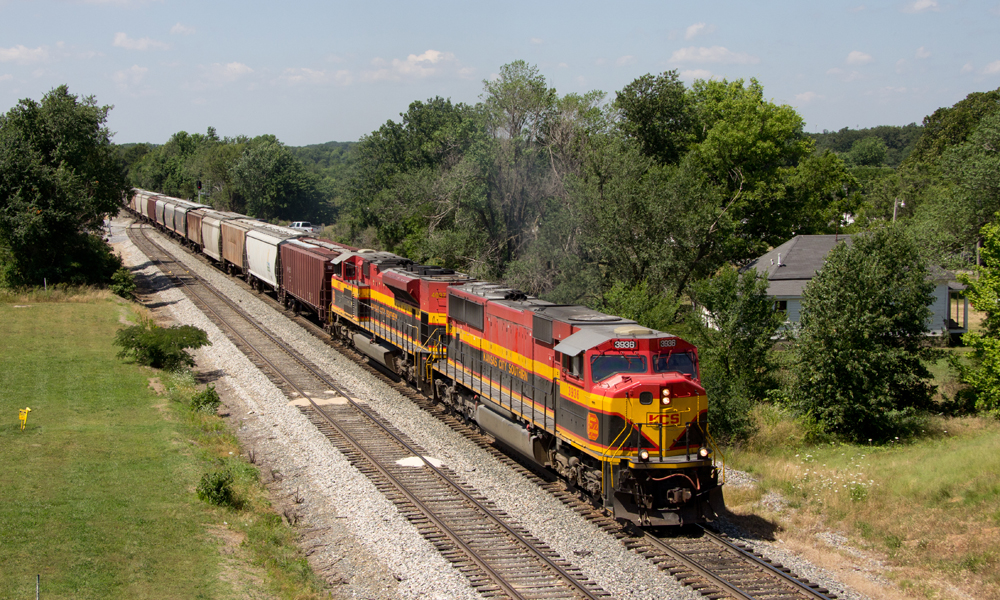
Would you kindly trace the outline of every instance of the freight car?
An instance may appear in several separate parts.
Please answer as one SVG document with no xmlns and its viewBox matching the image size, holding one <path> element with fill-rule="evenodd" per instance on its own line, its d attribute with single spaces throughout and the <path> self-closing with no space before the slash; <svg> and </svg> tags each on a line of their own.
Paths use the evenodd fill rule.
<svg viewBox="0 0 1000 600">
<path fill-rule="evenodd" d="M 342 339 L 527 460 L 552 471 L 618 517 L 642 526 L 679 525 L 712 520 L 722 505 L 722 465 L 708 429 L 708 401 L 700 380 L 697 349 L 679 337 L 642 327 L 633 321 L 580 306 L 555 304 L 448 269 L 417 264 L 396 254 L 359 249 L 306 237 L 300 232 L 139 190 L 130 207 L 137 216 L 186 241 L 231 274 L 243 277 L 258 291 L 272 291 L 285 307 L 311 311 L 330 333 Z M 177 214 L 183 214 L 186 227 L 180 232 Z"/>
</svg>

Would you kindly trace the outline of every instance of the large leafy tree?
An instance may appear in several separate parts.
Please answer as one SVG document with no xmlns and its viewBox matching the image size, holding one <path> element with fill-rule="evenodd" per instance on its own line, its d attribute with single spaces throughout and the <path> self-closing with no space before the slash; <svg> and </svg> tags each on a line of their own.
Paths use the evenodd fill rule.
<svg viewBox="0 0 1000 600">
<path fill-rule="evenodd" d="M 982 332 L 969 332 L 963 335 L 963 342 L 972 349 L 972 364 L 961 367 L 963 381 L 975 392 L 975 405 L 978 410 L 1000 413 L 1000 224 L 995 222 L 983 227 L 982 265 L 977 268 L 977 277 L 960 274 L 959 278 L 967 287 L 967 294 L 974 309 L 985 313 Z"/>
<path fill-rule="evenodd" d="M 701 281 L 692 288 L 692 296 L 697 306 L 705 311 L 692 313 L 691 320 L 700 352 L 702 381 L 712 401 L 710 419 L 715 429 L 724 435 L 739 437 L 748 434 L 750 410 L 778 386 L 775 380 L 774 337 L 783 320 L 782 313 L 775 311 L 773 300 L 768 294 L 768 280 L 753 268 L 741 273 L 731 267 L 725 267 L 714 277 Z"/>
<path fill-rule="evenodd" d="M 795 227 L 802 219 L 802 211 L 812 206 L 799 197 L 785 195 L 785 188 L 799 163 L 812 152 L 813 141 L 803 133 L 804 120 L 791 106 L 774 104 L 764 98 L 763 86 L 752 78 L 748 83 L 741 81 L 696 80 L 691 91 L 699 123 L 705 130 L 704 140 L 691 149 L 692 157 L 712 183 L 727 190 L 727 197 L 734 199 L 729 211 L 737 227 L 731 242 L 730 260 L 741 261 L 760 255 L 768 246 L 780 244 L 797 232 Z"/>
<path fill-rule="evenodd" d="M 619 127 L 625 135 L 636 140 L 643 154 L 653 158 L 661 164 L 676 164 L 691 145 L 699 139 L 699 129 L 691 97 L 680 80 L 676 69 L 657 76 L 649 74 L 641 76 L 624 87 L 616 96 L 614 107 L 620 114 Z"/>
<path fill-rule="evenodd" d="M 926 255 L 937 262 L 961 267 L 975 260 L 983 226 L 992 221 L 1000 205 L 1000 104 L 993 112 L 988 112 L 980 118 L 975 127 L 957 142 L 948 146 L 941 144 L 940 155 L 935 154 L 933 163 L 910 164 L 903 172 L 907 202 L 918 205 L 910 223 L 915 239 L 921 240 Z M 969 110 L 960 122 L 964 124 L 980 112 Z M 950 139 L 965 131 L 955 123 Z M 928 153 L 939 151 L 939 145 L 929 146 Z"/>
<path fill-rule="evenodd" d="M 10 284 L 42 285 L 43 279 L 49 282 L 104 283 L 120 265 L 100 238 L 91 234 L 99 230 L 105 217 L 121 208 L 130 190 L 119 155 L 110 140 L 111 134 L 105 125 L 110 106 L 98 106 L 93 97 L 78 98 L 62 85 L 47 93 L 40 102 L 25 98 L 0 119 L 0 249 L 7 255 L 3 278 Z"/>
<path fill-rule="evenodd" d="M 472 181 L 470 171 L 463 161 L 470 146 L 484 136 L 484 128 L 479 114 L 471 106 L 437 97 L 411 103 L 399 122 L 389 121 L 360 141 L 354 152 L 354 172 L 347 189 L 356 231 L 373 230 L 381 247 L 420 261 L 465 268 L 464 259 L 476 255 L 473 227 L 457 227 L 459 207 L 465 199 L 481 195 L 481 186 Z"/>
<path fill-rule="evenodd" d="M 928 382 L 931 376 L 921 360 L 934 353 L 924 344 L 933 286 L 928 280 L 928 271 L 915 246 L 898 227 L 886 227 L 852 237 L 852 244 L 841 243 L 831 251 L 824 266 L 805 289 L 798 348 L 797 383 L 794 400 L 800 410 L 811 415 L 827 430 L 856 441 L 887 440 L 903 431 L 916 413 L 930 405 L 933 388 Z"/>
<path fill-rule="evenodd" d="M 240 155 L 230 165 L 228 171 L 233 187 L 245 200 L 245 206 L 249 215 L 266 219 L 277 217 L 288 219 L 302 218 L 301 215 L 313 210 L 319 204 L 317 176 L 307 171 L 302 163 L 273 135 L 263 135 L 252 139 L 245 144 Z"/>
</svg>

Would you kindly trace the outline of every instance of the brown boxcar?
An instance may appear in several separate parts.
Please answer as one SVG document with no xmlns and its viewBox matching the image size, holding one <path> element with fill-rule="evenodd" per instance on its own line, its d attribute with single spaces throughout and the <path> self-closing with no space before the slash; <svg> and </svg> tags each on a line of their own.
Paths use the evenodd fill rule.
<svg viewBox="0 0 1000 600">
<path fill-rule="evenodd" d="M 144 214 L 148 221 L 152 223 L 156 223 L 156 200 L 158 196 L 155 194 L 150 194 L 146 200 L 146 208 Z"/>
<path fill-rule="evenodd" d="M 332 260 L 342 253 L 337 250 L 313 245 L 294 240 L 280 245 L 282 278 L 281 283 L 282 291 L 288 296 L 295 299 L 317 315 L 320 321 L 325 323 L 328 319 L 329 307 L 333 299 L 331 284 L 334 267 Z M 286 306 L 289 300 L 285 300 Z"/>
<path fill-rule="evenodd" d="M 200 248 L 203 247 L 202 230 L 202 221 L 205 211 L 201 209 L 188 210 L 186 217 L 187 221 L 187 238 Z"/>
<path fill-rule="evenodd" d="M 222 251 L 223 263 L 227 270 L 231 272 L 235 269 L 238 274 L 244 273 L 245 267 L 245 248 L 246 234 L 251 228 L 249 221 L 233 219 L 221 222 L 222 240 Z"/>
</svg>

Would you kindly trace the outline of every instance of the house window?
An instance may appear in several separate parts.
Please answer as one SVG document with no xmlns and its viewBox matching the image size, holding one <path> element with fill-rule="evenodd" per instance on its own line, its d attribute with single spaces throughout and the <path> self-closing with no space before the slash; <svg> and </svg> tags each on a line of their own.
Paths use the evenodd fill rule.
<svg viewBox="0 0 1000 600">
<path fill-rule="evenodd" d="M 776 300 L 774 303 L 774 310 L 778 312 L 785 313 L 787 312 L 787 300 Z"/>
</svg>

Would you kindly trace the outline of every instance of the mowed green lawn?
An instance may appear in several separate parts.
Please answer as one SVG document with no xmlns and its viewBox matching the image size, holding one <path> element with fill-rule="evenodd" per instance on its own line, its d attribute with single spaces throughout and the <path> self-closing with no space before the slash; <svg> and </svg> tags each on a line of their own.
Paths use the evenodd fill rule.
<svg viewBox="0 0 1000 600">
<path fill-rule="evenodd" d="M 127 308 L 113 300 L 97 299 L 88 303 L 33 303 L 24 308 L 0 302 L 0 513 L 0 598 L 34 598 L 36 573 L 41 577 L 41 598 L 185 598 L 219 598 L 232 594 L 219 579 L 221 561 L 216 543 L 206 529 L 212 512 L 197 500 L 193 490 L 200 474 L 199 459 L 186 439 L 184 420 L 174 417 L 174 407 L 147 387 L 155 372 L 118 361 L 112 339 Z M 18 408 L 31 407 L 25 431 L 19 431 Z"/>
</svg>

